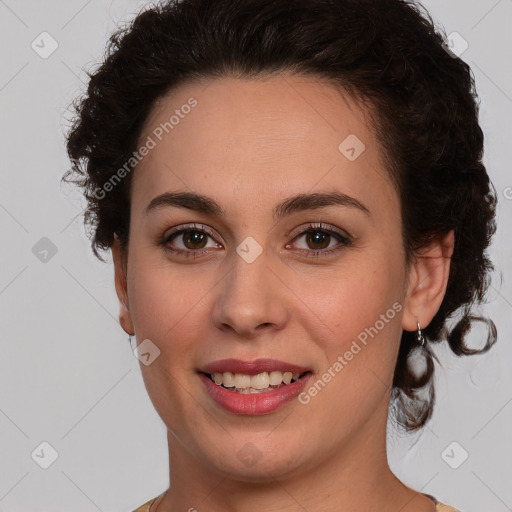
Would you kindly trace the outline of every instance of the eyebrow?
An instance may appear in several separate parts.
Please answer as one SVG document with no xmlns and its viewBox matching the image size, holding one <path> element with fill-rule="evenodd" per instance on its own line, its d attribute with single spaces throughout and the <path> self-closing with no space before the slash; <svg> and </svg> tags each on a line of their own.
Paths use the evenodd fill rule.
<svg viewBox="0 0 512 512">
<path fill-rule="evenodd" d="M 340 206 L 354 208 L 362 212 L 368 216 L 371 216 L 369 209 L 363 204 L 354 198 L 340 192 L 325 192 L 323 193 L 306 193 L 300 194 L 287 198 L 273 209 L 273 216 L 276 221 L 295 212 L 317 209 L 330 206 Z M 226 216 L 225 210 L 212 198 L 197 193 L 185 192 L 166 192 L 154 198 L 147 206 L 144 211 L 145 215 L 153 211 L 166 207 L 178 207 L 185 208 L 199 212 L 225 218 Z"/>
</svg>

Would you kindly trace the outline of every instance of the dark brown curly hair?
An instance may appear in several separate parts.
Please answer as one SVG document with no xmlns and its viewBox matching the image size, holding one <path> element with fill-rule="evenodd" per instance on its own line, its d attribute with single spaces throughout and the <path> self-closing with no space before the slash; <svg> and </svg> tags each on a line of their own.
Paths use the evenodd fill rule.
<svg viewBox="0 0 512 512">
<path fill-rule="evenodd" d="M 419 377 L 407 363 L 416 346 L 415 333 L 403 331 L 391 394 L 395 423 L 409 431 L 421 428 L 431 416 L 435 397 L 432 384 L 435 356 L 428 344 L 446 339 L 454 354 L 465 355 L 487 351 L 497 339 L 493 321 L 470 314 L 473 306 L 483 302 L 493 267 L 485 252 L 495 231 L 496 194 L 482 161 L 483 135 L 478 120 L 478 105 L 473 76 L 468 65 L 448 50 L 445 34 L 417 2 L 402 0 L 172 0 L 140 12 L 131 23 L 117 30 L 110 38 L 103 63 L 89 77 L 87 93 L 74 102 L 74 118 L 67 137 L 67 150 L 73 167 L 62 178 L 81 186 L 88 203 L 84 221 L 92 240 L 93 252 L 101 259 L 98 249 L 109 250 L 116 235 L 126 256 L 130 217 L 130 172 L 106 194 L 98 193 L 135 152 L 142 127 L 156 101 L 185 80 L 230 76 L 254 79 L 282 71 L 326 78 L 368 107 L 393 182 L 401 199 L 403 241 L 408 264 L 416 252 L 436 236 L 454 229 L 455 242 L 446 294 L 438 312 L 423 333 L 429 343 L 423 348 L 427 370 Z M 469 349 L 464 340 L 473 320 L 486 322 L 490 332 L 482 349 Z M 458 321 L 450 330 L 446 325 L 457 315 Z"/>
</svg>

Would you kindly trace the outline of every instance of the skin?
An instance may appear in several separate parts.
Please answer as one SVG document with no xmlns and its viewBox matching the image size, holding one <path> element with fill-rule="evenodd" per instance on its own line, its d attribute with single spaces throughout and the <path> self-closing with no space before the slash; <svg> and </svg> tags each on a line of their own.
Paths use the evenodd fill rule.
<svg viewBox="0 0 512 512">
<path fill-rule="evenodd" d="M 436 508 L 431 500 L 400 482 L 389 468 L 386 455 L 386 425 L 390 392 L 402 330 L 416 331 L 418 320 L 424 329 L 440 307 L 446 288 L 454 240 L 452 232 L 435 240 L 407 268 L 401 234 L 400 198 L 388 175 L 379 142 L 363 108 L 339 89 L 314 77 L 283 75 L 247 80 L 230 77 L 181 85 L 156 103 L 142 130 L 140 142 L 193 96 L 199 104 L 140 162 L 133 174 L 128 258 L 124 260 L 117 240 L 113 247 L 116 289 L 120 302 L 120 322 L 126 333 L 135 333 L 138 343 L 149 338 L 162 352 L 152 364 L 140 366 L 149 396 L 168 430 L 171 486 L 150 509 L 162 512 L 190 510 L 218 512 L 363 510 L 432 512 Z M 374 324 L 396 302 L 403 307 L 307 405 L 293 400 L 270 414 L 246 417 L 228 412 L 213 403 L 195 371 L 210 361 L 232 357 L 249 360 L 270 357 L 310 367 L 315 382 L 343 354 L 362 331 Z M 334 191 L 347 194 L 367 207 L 369 215 L 354 207 L 337 205 L 295 212 L 275 221 L 272 208 L 293 195 Z M 172 191 L 193 192 L 211 197 L 227 212 L 224 217 L 168 205 L 145 214 L 144 209 L 157 195 Z M 167 244 L 188 252 L 207 251 L 195 258 L 174 255 L 157 242 L 171 229 L 191 223 L 210 228 L 216 236 L 207 238 L 207 248 L 180 235 Z M 332 236 L 313 240 L 304 235 L 310 222 L 351 234 L 351 243 L 345 245 Z M 337 148 L 349 134 L 355 134 L 367 149 L 351 162 Z M 264 251 L 249 265 L 235 249 L 250 235 Z M 236 454 L 249 442 L 259 454 L 259 460 L 249 468 Z M 341 249 L 326 255 L 307 257 L 320 247 Z"/>
</svg>

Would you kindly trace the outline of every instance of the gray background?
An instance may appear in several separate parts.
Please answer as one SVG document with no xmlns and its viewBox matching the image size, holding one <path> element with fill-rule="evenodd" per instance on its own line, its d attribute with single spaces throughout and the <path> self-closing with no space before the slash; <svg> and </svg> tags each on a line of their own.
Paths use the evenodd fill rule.
<svg viewBox="0 0 512 512">
<path fill-rule="evenodd" d="M 68 1 L 0 0 L 0 118 L 0 224 L 2 236 L 0 255 L 0 511 L 129 511 L 164 490 L 168 483 L 165 428 L 150 403 L 141 378 L 138 363 L 117 320 L 118 307 L 114 289 L 112 264 L 99 262 L 93 257 L 82 224 L 83 201 L 77 191 L 60 185 L 60 177 L 69 167 L 64 147 L 67 108 L 86 82 L 85 72 L 101 58 L 107 37 L 118 24 L 129 19 L 148 2 L 129 0 L 72 0 Z M 512 179 L 509 160 L 512 106 L 512 0 L 432 0 L 424 3 L 449 34 L 456 30 L 470 45 L 462 56 L 473 68 L 481 100 L 481 122 L 486 134 L 486 164 L 499 196 L 499 228 L 490 254 L 503 277 L 495 274 L 484 313 L 495 320 L 500 340 L 489 354 L 458 359 L 441 346 L 437 351 L 445 366 L 435 375 L 439 398 L 432 423 L 419 435 L 404 437 L 389 433 L 390 466 L 405 483 L 468 512 L 512 511 L 512 385 L 510 333 L 512 329 L 512 290 L 510 284 L 512 248 L 508 235 L 512 218 Z M 45 60 L 30 45 L 45 30 L 58 42 L 58 49 Z M 46 470 L 39 465 L 50 462 L 51 451 L 41 443 L 48 442 L 59 456 Z M 466 451 L 470 457 L 460 465 Z"/>
</svg>

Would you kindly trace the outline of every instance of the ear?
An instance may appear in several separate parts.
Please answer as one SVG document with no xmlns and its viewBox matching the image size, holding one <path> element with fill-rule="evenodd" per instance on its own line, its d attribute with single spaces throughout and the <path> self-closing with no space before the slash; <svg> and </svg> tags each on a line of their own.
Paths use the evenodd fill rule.
<svg viewBox="0 0 512 512">
<path fill-rule="evenodd" d="M 122 327 L 125 332 L 130 335 L 134 335 L 134 329 L 131 314 L 129 308 L 129 303 L 127 289 L 127 264 L 124 260 L 122 254 L 119 239 L 115 235 L 112 247 L 112 252 L 115 274 L 115 288 L 120 304 L 119 320 Z"/>
<path fill-rule="evenodd" d="M 402 319 L 402 328 L 407 331 L 416 331 L 418 321 L 423 329 L 429 324 L 439 309 L 444 297 L 448 281 L 451 258 L 454 247 L 454 231 L 450 230 L 447 234 L 438 236 L 426 247 L 420 250 L 415 256 L 410 265 L 408 286 L 404 303 L 404 313 Z"/>
</svg>

